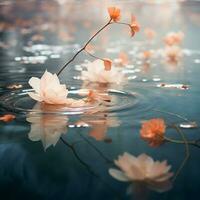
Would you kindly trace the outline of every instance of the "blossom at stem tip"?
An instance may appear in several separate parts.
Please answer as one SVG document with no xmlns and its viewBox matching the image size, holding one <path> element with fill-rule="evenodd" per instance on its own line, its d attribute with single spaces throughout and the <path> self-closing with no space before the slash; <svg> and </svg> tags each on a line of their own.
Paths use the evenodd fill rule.
<svg viewBox="0 0 200 200">
<path fill-rule="evenodd" d="M 108 12 L 111 20 L 113 20 L 115 22 L 119 21 L 121 17 L 121 12 L 119 8 L 115 7 L 108 7 Z"/>
</svg>

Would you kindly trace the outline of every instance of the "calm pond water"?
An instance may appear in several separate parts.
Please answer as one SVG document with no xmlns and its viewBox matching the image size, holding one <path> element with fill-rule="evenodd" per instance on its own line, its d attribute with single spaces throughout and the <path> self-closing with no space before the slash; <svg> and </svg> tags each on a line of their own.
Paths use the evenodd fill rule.
<svg viewBox="0 0 200 200">
<path fill-rule="evenodd" d="M 197 146 L 189 145 L 189 152 L 190 156 L 187 160 L 185 144 L 165 143 L 158 147 L 150 147 L 140 136 L 141 122 L 153 118 L 163 118 L 169 126 L 175 123 L 189 140 L 195 140 L 200 138 L 199 126 L 200 122 L 199 96 L 200 52 L 200 3 L 191 1 L 187 3 L 175 3 L 154 4 L 145 2 L 123 1 L 111 4 L 121 7 L 123 17 L 121 21 L 129 21 L 129 14 L 134 13 L 141 25 L 141 30 L 134 38 L 130 38 L 127 28 L 120 25 L 114 25 L 106 30 L 90 44 L 90 48 L 97 56 L 108 57 L 118 64 L 121 72 L 125 74 L 127 81 L 120 85 L 110 85 L 108 90 L 115 101 L 102 112 L 88 114 L 84 113 L 60 112 L 52 113 L 51 108 L 41 107 L 28 97 L 27 92 L 30 88 L 28 81 L 31 76 L 41 77 L 45 70 L 56 73 L 68 59 L 70 59 L 96 30 L 107 22 L 108 18 L 107 13 L 108 1 L 43 1 L 30 1 L 0 1 L 0 11 L 0 108 L 1 116 L 10 113 L 16 115 L 16 119 L 10 122 L 0 121 L 0 199 L 49 199 L 63 200 L 70 199 L 100 199 L 134 199 L 162 200 L 167 199 L 174 200 L 195 199 L 199 196 L 200 176 L 200 150 Z M 114 167 L 113 161 L 126 151 L 136 156 L 145 153 L 157 160 L 167 160 L 175 177 L 172 181 L 172 186 L 170 190 L 163 192 L 157 192 L 149 188 L 143 183 L 132 182 L 132 193 L 127 195 L 127 189 L 131 183 L 117 181 L 109 175 L 108 170 Z M 94 59 L 83 53 L 59 76 L 72 92 L 80 88 L 100 88 L 98 84 L 86 84 L 80 78 L 83 63 Z M 177 62 L 171 62 L 162 56 L 165 46 L 162 38 L 170 31 L 182 31 L 185 35 L 181 48 L 182 56 Z M 156 36 L 152 41 L 148 41 L 144 34 L 145 27 L 156 30 Z M 173 128 L 167 128 L 166 135 L 171 138 L 182 139 L 181 135 Z M 150 51 L 154 54 L 149 60 L 142 57 L 144 51 Z"/>
</svg>

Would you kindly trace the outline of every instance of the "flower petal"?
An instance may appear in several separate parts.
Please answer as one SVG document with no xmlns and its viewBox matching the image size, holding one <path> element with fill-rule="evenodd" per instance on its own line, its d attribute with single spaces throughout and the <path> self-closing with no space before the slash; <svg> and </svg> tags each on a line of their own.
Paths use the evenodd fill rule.
<svg viewBox="0 0 200 200">
<path fill-rule="evenodd" d="M 33 99 L 37 101 L 42 102 L 43 99 L 36 93 L 32 92 L 28 92 L 27 94 Z"/>
<path fill-rule="evenodd" d="M 125 181 L 125 182 L 129 181 L 129 180 L 125 174 L 121 171 L 116 169 L 111 169 L 113 168 L 109 169 L 109 174 L 114 178 L 120 181 Z"/>
<path fill-rule="evenodd" d="M 34 92 L 40 93 L 40 79 L 36 77 L 32 77 L 29 81 L 30 82 L 28 82 L 31 87 L 36 91 Z"/>
</svg>

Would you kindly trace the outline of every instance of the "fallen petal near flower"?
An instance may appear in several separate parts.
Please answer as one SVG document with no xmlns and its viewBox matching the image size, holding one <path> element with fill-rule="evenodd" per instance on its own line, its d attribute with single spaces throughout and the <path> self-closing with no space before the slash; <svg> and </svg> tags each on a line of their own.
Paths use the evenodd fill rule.
<svg viewBox="0 0 200 200">
<path fill-rule="evenodd" d="M 6 114 L 0 117 L 0 121 L 9 122 L 13 121 L 16 117 L 15 115 L 11 114 Z"/>
</svg>

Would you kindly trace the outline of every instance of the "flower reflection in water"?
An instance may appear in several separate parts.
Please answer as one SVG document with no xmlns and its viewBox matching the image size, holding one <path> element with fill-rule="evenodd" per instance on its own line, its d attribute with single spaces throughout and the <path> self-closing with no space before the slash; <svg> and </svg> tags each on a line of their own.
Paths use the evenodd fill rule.
<svg viewBox="0 0 200 200">
<path fill-rule="evenodd" d="M 28 135 L 29 139 L 32 141 L 42 141 L 43 146 L 45 150 L 52 145 L 55 146 L 59 139 L 61 135 L 66 133 L 67 132 L 67 128 L 68 118 L 66 115 L 46 114 L 35 114 L 34 112 L 28 114 L 26 120 L 31 123 L 31 129 Z M 43 111 L 48 110 L 49 105 L 37 103 L 34 107 L 33 109 L 37 109 L 39 108 Z"/>
<path fill-rule="evenodd" d="M 144 183 L 148 188 L 158 192 L 164 192 L 170 189 L 172 185 L 171 184 L 170 179 L 173 175 L 174 174 L 170 172 L 171 166 L 167 165 L 167 161 L 166 160 L 161 162 L 159 161 L 155 161 L 149 156 L 145 154 L 142 154 L 137 157 L 125 152 L 122 156 L 119 156 L 118 160 L 114 161 L 116 165 L 120 168 L 120 170 L 114 169 L 109 169 L 109 172 L 111 176 L 120 181 L 131 182 L 135 182 Z"/>
<path fill-rule="evenodd" d="M 112 105 L 113 97 L 107 92 L 106 91 L 106 87 L 99 87 L 98 90 L 87 90 L 81 89 L 82 94 L 87 93 L 88 99 L 91 102 L 96 100 L 97 99 L 101 104 L 96 108 L 92 110 L 87 112 L 76 124 L 76 125 L 81 126 L 87 126 L 91 127 L 91 132 L 90 130 L 89 135 L 99 141 L 110 141 L 110 140 L 106 135 L 107 132 L 109 127 L 116 127 L 120 125 L 120 121 L 115 117 L 113 116 L 109 116 L 109 114 L 107 110 L 108 107 Z"/>
<path fill-rule="evenodd" d="M 106 136 L 109 127 L 117 127 L 120 125 L 120 121 L 115 117 L 111 117 L 106 114 L 102 113 L 102 114 L 95 117 L 91 117 L 87 116 L 83 117 L 81 121 L 77 122 L 77 125 L 84 126 L 86 125 L 92 128 L 91 129 L 89 132 L 89 135 L 98 141 L 105 141 L 107 142 L 112 140 Z"/>
</svg>

